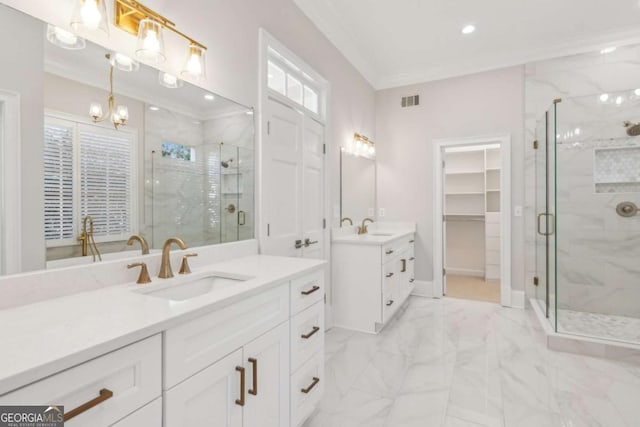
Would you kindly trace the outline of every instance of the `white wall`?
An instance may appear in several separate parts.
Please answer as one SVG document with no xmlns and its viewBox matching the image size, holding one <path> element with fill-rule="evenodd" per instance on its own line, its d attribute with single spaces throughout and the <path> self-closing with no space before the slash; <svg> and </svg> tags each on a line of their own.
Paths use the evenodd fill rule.
<svg viewBox="0 0 640 427">
<path fill-rule="evenodd" d="M 43 227 L 43 171 L 42 160 L 43 122 L 43 69 L 44 59 L 43 52 L 44 28 L 42 24 L 22 14 L 0 5 L 0 52 L 2 56 L 2 66 L 0 66 L 0 88 L 20 94 L 21 137 L 20 146 L 23 165 L 21 169 L 22 227 L 21 233 L 22 241 L 22 269 L 26 271 L 44 268 L 45 251 Z M 12 250 L 9 242 L 6 249 Z"/>
<path fill-rule="evenodd" d="M 386 210 L 385 220 L 417 221 L 416 258 L 416 279 L 426 281 L 433 280 L 432 263 L 433 240 L 432 231 L 433 217 L 432 140 L 439 138 L 465 137 L 504 133 L 510 133 L 512 140 L 512 205 L 523 205 L 523 145 L 524 67 L 514 67 L 500 70 L 445 80 L 380 91 L 376 93 L 376 127 L 378 206 Z M 512 289 L 523 290 L 524 260 L 524 231 L 522 217 L 514 217 L 512 221 Z M 420 94 L 420 107 L 401 108 L 400 97 Z"/>
</svg>

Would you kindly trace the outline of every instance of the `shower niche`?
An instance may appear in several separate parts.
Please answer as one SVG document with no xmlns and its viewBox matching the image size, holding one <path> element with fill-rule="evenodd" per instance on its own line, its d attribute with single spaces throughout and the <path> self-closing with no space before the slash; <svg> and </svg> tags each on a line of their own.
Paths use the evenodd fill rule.
<svg viewBox="0 0 640 427">
<path fill-rule="evenodd" d="M 594 180 L 596 193 L 640 193 L 640 147 L 622 147 L 618 148 L 594 149 Z"/>
</svg>

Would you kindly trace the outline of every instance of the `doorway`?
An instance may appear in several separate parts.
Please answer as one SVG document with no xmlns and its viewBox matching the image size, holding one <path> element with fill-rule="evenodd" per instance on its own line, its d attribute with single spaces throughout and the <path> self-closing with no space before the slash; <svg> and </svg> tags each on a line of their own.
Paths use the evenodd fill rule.
<svg viewBox="0 0 640 427">
<path fill-rule="evenodd" d="M 510 284 L 510 156 L 509 135 L 498 136 L 441 140 L 434 141 L 434 180 L 435 184 L 434 199 L 435 212 L 434 223 L 434 295 L 498 303 L 507 306 L 511 305 Z"/>
</svg>

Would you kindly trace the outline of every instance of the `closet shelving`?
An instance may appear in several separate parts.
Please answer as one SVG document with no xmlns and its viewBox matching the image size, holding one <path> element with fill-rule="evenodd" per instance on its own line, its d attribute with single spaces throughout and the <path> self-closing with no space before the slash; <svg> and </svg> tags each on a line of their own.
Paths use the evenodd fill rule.
<svg viewBox="0 0 640 427">
<path fill-rule="evenodd" d="M 491 279 L 499 279 L 500 239 L 499 231 L 500 213 L 500 149 L 485 145 L 472 150 L 447 152 L 445 156 L 444 181 L 444 212 L 447 225 L 447 269 L 458 274 L 481 276 Z"/>
</svg>

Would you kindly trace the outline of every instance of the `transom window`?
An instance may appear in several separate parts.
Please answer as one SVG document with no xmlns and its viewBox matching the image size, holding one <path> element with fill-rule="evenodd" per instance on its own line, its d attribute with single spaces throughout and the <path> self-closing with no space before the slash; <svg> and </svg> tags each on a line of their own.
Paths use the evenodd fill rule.
<svg viewBox="0 0 640 427">
<path fill-rule="evenodd" d="M 315 114 L 320 114 L 320 99 L 319 92 L 313 82 L 313 79 L 285 58 L 272 48 L 269 48 L 270 59 L 268 61 L 268 87 L 274 91 L 290 99 Z"/>
<path fill-rule="evenodd" d="M 129 130 L 117 130 L 57 117 L 46 115 L 44 135 L 44 228 L 47 247 L 76 244 L 84 218 L 88 215 L 93 216 L 95 240 L 99 242 L 125 240 L 137 231 L 137 222 L 134 214 L 136 197 L 135 178 L 136 163 L 135 158 L 136 132 Z"/>
</svg>

